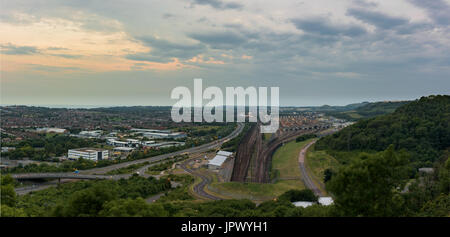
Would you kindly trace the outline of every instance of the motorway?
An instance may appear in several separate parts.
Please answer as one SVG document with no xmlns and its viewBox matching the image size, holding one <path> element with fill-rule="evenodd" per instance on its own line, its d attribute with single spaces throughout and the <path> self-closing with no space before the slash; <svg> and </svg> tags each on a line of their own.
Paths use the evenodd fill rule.
<svg viewBox="0 0 450 237">
<path fill-rule="evenodd" d="M 318 140 L 314 140 L 309 143 L 300 151 L 298 160 L 299 164 L 299 167 L 301 174 L 302 179 L 306 187 L 314 192 L 314 194 L 320 197 L 321 197 L 325 196 L 321 189 L 312 181 L 312 179 L 308 173 L 306 168 L 305 165 L 305 159 L 307 150 Z"/>
<path fill-rule="evenodd" d="M 142 176 L 151 176 L 144 173 L 146 170 L 157 162 L 170 158 L 177 155 L 186 154 L 192 154 L 205 152 L 209 150 L 219 148 L 224 143 L 234 138 L 240 134 L 244 127 L 244 123 L 238 123 L 236 129 L 231 133 L 225 137 L 215 141 L 195 147 L 190 148 L 174 152 L 148 158 L 131 161 L 109 166 L 80 171 L 78 175 L 72 172 L 52 173 L 34 173 L 16 174 L 12 174 L 12 178 L 19 180 L 41 179 L 46 178 L 69 179 L 112 179 L 116 180 L 129 177 L 133 174 L 109 175 L 105 175 L 106 172 L 126 167 L 130 165 L 143 163 L 146 162 L 153 162 L 140 168 L 135 172 L 138 173 Z M 40 185 L 30 187 L 27 187 L 27 191 L 32 191 L 41 189 Z"/>
</svg>

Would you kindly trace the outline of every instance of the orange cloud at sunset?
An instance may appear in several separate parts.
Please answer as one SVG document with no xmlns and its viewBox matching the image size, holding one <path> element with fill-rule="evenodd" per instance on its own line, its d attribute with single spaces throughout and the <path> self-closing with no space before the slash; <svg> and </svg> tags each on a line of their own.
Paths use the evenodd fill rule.
<svg viewBox="0 0 450 237">
<path fill-rule="evenodd" d="M 0 23 L 0 33 L 2 36 L 0 40 L 2 60 L 2 71 L 12 71 L 29 70 L 46 72 L 43 68 L 53 69 L 52 72 L 59 71 L 68 72 L 66 71 L 80 70 L 88 72 L 142 70 L 150 69 L 159 70 L 174 70 L 182 68 L 183 66 L 178 59 L 168 63 L 147 62 L 138 67 L 135 67 L 136 61 L 127 59 L 123 56 L 132 53 L 148 52 L 149 48 L 142 45 L 127 34 L 116 21 L 107 21 L 101 23 L 115 26 L 113 30 L 99 31 L 84 28 L 82 23 L 80 22 L 57 18 L 43 18 L 38 21 L 27 24 L 22 24 Z M 20 49 L 22 47 L 33 49 L 33 51 L 27 52 L 14 52 L 8 51 L 8 48 Z M 31 18 L 31 16 L 24 15 L 20 15 L 21 18 Z M 212 61 L 210 60 L 206 63 L 221 63 L 218 61 Z"/>
</svg>

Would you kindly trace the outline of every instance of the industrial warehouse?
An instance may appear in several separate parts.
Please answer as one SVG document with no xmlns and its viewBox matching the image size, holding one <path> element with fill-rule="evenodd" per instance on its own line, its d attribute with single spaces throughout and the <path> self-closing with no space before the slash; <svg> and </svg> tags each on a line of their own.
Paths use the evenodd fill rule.
<svg viewBox="0 0 450 237">
<path fill-rule="evenodd" d="M 77 149 L 72 149 L 68 150 L 68 158 L 71 159 L 77 159 L 81 158 L 90 160 L 97 161 L 108 159 L 109 159 L 109 151 L 105 149 L 93 148 L 81 148 Z"/>
</svg>

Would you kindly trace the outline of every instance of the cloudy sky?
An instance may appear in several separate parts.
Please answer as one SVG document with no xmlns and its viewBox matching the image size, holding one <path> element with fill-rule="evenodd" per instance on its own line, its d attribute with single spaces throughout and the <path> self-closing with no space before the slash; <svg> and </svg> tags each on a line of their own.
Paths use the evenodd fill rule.
<svg viewBox="0 0 450 237">
<path fill-rule="evenodd" d="M 227 86 L 279 86 L 281 105 L 335 105 L 366 101 L 413 99 L 430 94 L 448 94 L 450 90 L 450 0 L 397 0 L 393 1 L 357 0 L 264 1 L 260 0 L 168 0 L 154 1 L 144 0 L 110 1 L 0 0 L 1 104 L 150 105 L 171 105 L 176 101 L 170 100 L 170 91 L 177 86 L 193 87 L 193 78 L 202 78 L 205 86 L 217 86 L 223 88 Z"/>
</svg>

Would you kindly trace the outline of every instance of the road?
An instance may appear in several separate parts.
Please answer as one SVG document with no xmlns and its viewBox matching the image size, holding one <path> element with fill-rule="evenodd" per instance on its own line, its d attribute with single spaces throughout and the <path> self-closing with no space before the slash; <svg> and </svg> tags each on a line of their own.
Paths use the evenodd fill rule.
<svg viewBox="0 0 450 237">
<path fill-rule="evenodd" d="M 309 175 L 305 166 L 305 159 L 307 150 L 318 140 L 314 140 L 309 143 L 300 151 L 298 159 L 300 171 L 301 171 L 301 176 L 304 183 L 306 187 L 314 192 L 317 196 L 321 197 L 325 196 L 321 189 L 313 182 L 311 177 L 310 174 Z"/>
<path fill-rule="evenodd" d="M 207 199 L 216 200 L 221 200 L 221 198 L 210 194 L 206 192 L 205 191 L 206 186 L 211 183 L 211 179 L 210 178 L 195 171 L 187 167 L 187 164 L 193 159 L 190 159 L 185 161 L 180 165 L 182 169 L 194 176 L 201 178 L 201 182 L 195 185 L 194 184 L 193 190 L 196 194 Z"/>
<path fill-rule="evenodd" d="M 164 160 L 177 155 L 186 154 L 192 154 L 205 152 L 209 150 L 218 148 L 225 142 L 238 136 L 242 131 L 244 127 L 244 123 L 238 123 L 237 128 L 231 133 L 225 137 L 210 143 L 170 153 L 152 157 L 133 161 L 126 162 L 114 165 L 86 170 L 82 170 L 78 175 L 71 172 L 53 173 L 34 173 L 16 174 L 12 174 L 12 177 L 16 179 L 37 179 L 50 178 L 73 179 L 112 179 L 116 180 L 129 177 L 133 174 L 109 175 L 101 175 L 110 171 L 126 167 L 130 165 L 143 163 L 146 162 L 156 162 Z M 141 176 L 151 176 L 144 173 L 147 169 L 156 163 L 152 163 L 142 167 L 137 170 Z M 43 185 L 36 185 L 38 186 L 27 187 L 27 192 L 41 190 Z M 22 189 L 17 191 L 23 191 Z"/>
</svg>

